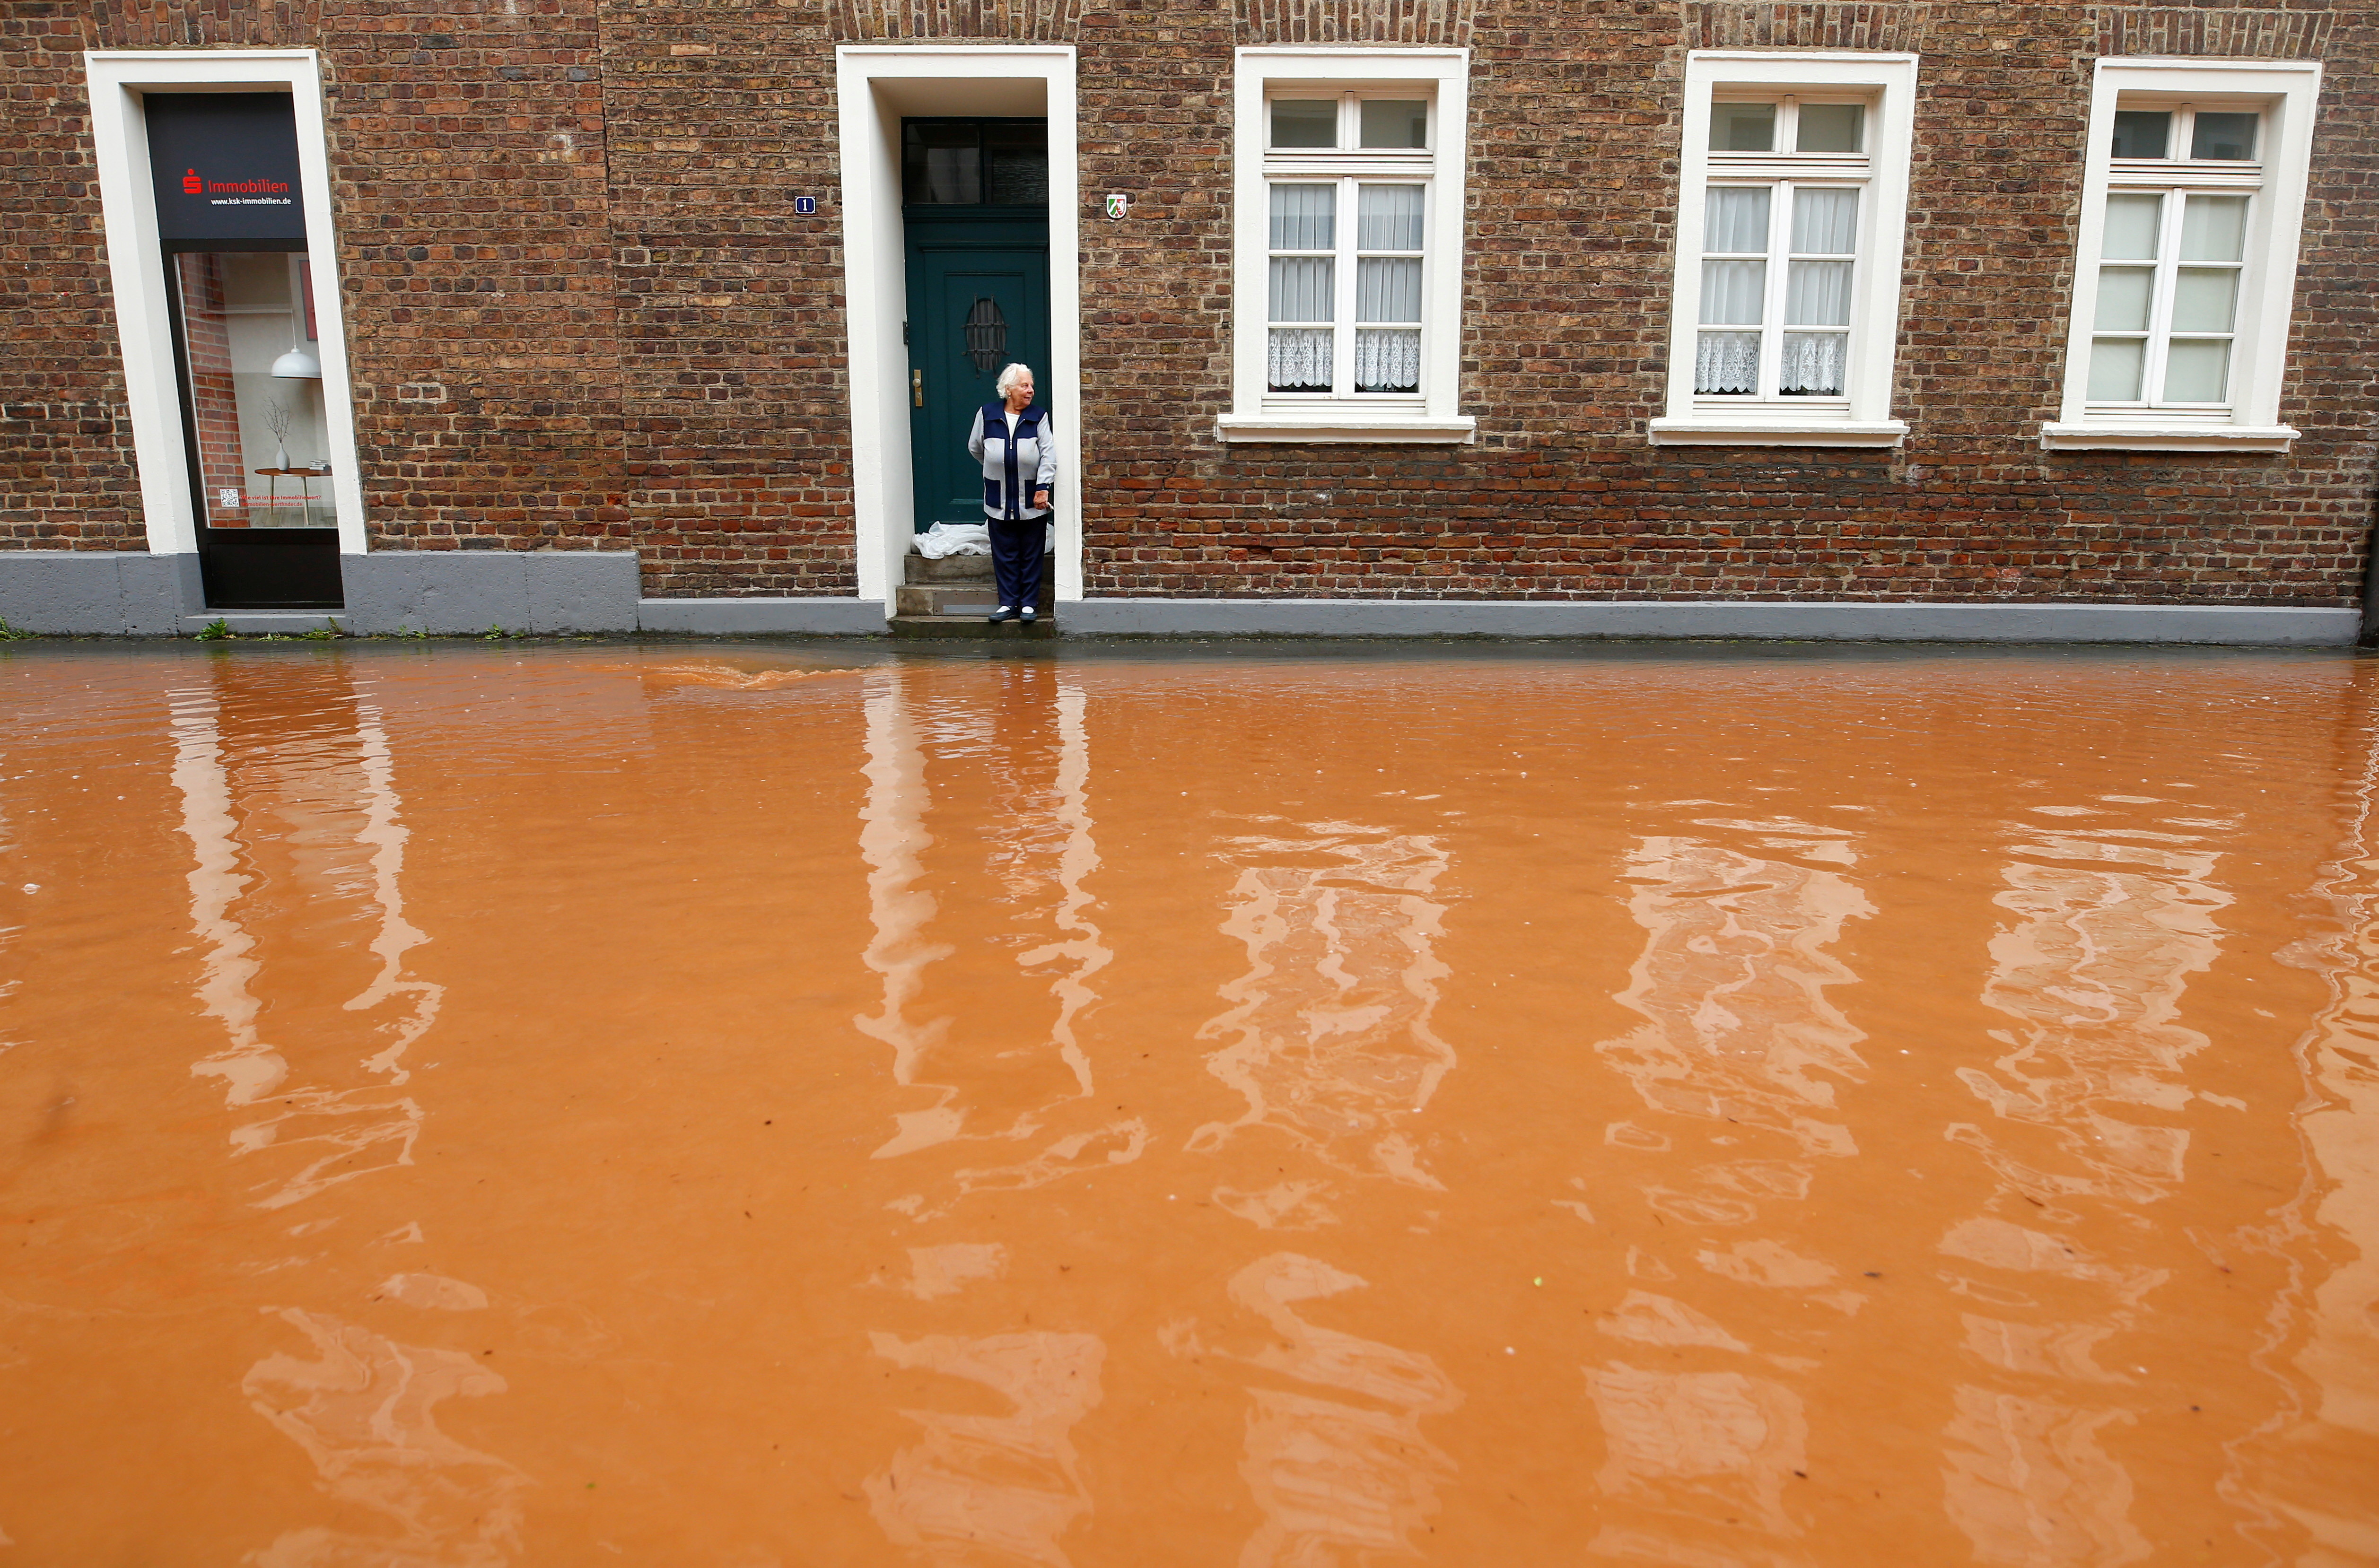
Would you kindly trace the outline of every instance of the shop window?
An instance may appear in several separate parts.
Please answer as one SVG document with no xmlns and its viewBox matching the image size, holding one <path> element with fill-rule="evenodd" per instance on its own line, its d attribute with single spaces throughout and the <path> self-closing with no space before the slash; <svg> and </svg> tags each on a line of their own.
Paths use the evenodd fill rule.
<svg viewBox="0 0 2379 1568">
<path fill-rule="evenodd" d="M 2278 402 L 2317 66 L 2102 60 L 2094 106 L 2062 418 L 2044 428 L 2045 445 L 2080 447 L 2285 449 L 2296 433 L 2278 425 Z"/>
<path fill-rule="evenodd" d="M 330 485 L 329 438 L 311 299 L 310 267 L 303 253 L 187 251 L 172 255 L 172 303 L 179 321 L 188 420 L 202 517 L 208 528 L 334 527 L 337 513 Z"/>
<path fill-rule="evenodd" d="M 1474 423 L 1457 413 L 1465 55 L 1459 51 L 1241 51 L 1239 56 L 1238 235 L 1234 409 L 1220 421 L 1226 440 L 1467 440 Z"/>
<path fill-rule="evenodd" d="M 1889 413 L 1915 60 L 1909 55 L 1743 55 L 1707 51 L 1688 58 L 1685 158 L 1667 412 L 1649 428 L 1656 443 L 1895 445 L 1906 428 Z"/>
</svg>

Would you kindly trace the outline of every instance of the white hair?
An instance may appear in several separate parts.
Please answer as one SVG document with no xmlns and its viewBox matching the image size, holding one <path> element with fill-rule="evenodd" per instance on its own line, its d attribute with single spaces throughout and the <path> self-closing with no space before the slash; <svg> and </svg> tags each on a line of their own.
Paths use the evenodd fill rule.
<svg viewBox="0 0 2379 1568">
<path fill-rule="evenodd" d="M 1030 367 L 1020 363 L 1010 363 L 1001 370 L 996 381 L 996 391 L 1004 400 L 1020 380 L 1032 378 L 1033 374 Z"/>
</svg>

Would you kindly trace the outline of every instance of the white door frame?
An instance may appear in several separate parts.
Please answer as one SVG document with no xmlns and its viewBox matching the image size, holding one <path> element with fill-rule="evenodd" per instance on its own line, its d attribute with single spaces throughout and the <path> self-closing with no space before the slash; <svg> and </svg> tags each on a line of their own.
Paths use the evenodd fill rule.
<svg viewBox="0 0 2379 1568">
<path fill-rule="evenodd" d="M 315 309 L 340 552 L 365 554 L 367 542 L 330 187 L 318 54 L 313 49 L 226 50 L 85 53 L 103 217 L 149 547 L 152 553 L 191 553 L 199 548 L 181 396 L 175 359 L 142 99 L 145 91 L 285 91 L 292 97 Z"/>
<path fill-rule="evenodd" d="M 891 614 L 913 523 L 907 347 L 902 333 L 907 315 L 899 131 L 902 114 L 1012 113 L 1016 95 L 1040 93 L 1048 123 L 1051 362 L 1044 387 L 1058 448 L 1055 597 L 1062 602 L 1082 597 L 1081 513 L 1081 305 L 1075 48 L 1069 45 L 889 45 L 838 46 L 837 69 L 858 598 L 883 601 Z"/>
</svg>

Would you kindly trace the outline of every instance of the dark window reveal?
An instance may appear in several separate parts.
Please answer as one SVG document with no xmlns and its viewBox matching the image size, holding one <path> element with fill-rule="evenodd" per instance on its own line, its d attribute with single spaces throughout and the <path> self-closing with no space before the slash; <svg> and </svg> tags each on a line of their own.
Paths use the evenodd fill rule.
<svg viewBox="0 0 2379 1568">
<path fill-rule="evenodd" d="M 1049 196 L 1045 120 L 1035 119 L 954 119 L 913 118 L 903 121 L 903 199 L 914 205 L 991 205 L 1045 207 Z"/>
</svg>

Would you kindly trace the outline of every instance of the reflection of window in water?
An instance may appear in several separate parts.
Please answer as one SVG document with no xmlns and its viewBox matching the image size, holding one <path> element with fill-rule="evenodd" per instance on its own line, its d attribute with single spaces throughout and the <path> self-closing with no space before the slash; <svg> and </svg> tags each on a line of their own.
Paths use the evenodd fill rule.
<svg viewBox="0 0 2379 1568">
<path fill-rule="evenodd" d="M 329 476 L 327 430 L 308 259 L 298 252 L 191 252 L 173 258 L 182 326 L 191 438 L 197 449 L 201 508 L 207 525 L 214 528 L 331 526 L 336 523 Z"/>
</svg>

